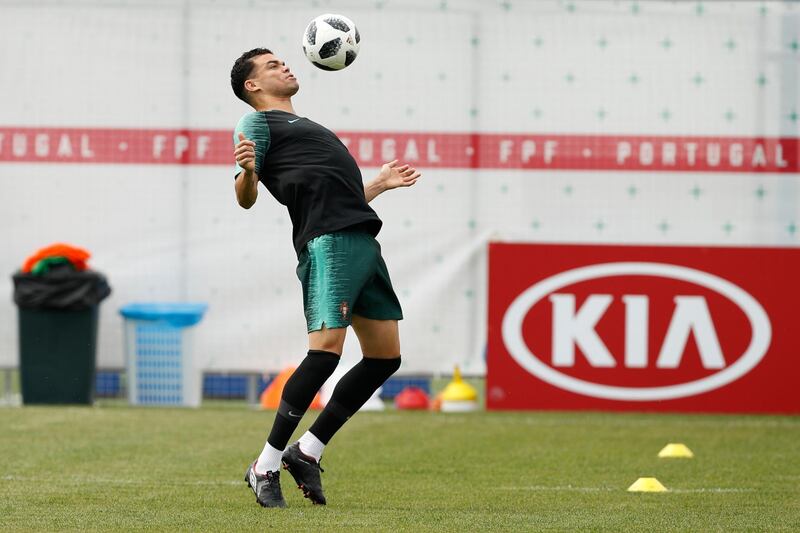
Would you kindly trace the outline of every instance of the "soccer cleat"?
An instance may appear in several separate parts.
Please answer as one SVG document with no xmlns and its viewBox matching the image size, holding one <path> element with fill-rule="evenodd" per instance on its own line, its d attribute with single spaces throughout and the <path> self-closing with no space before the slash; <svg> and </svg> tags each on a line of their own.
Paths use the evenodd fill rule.
<svg viewBox="0 0 800 533">
<path fill-rule="evenodd" d="M 255 461 L 246 471 L 244 479 L 256 495 L 256 501 L 263 507 L 286 507 L 286 503 L 282 495 L 280 484 L 280 471 L 268 472 L 264 475 L 258 474 L 255 470 Z"/>
<path fill-rule="evenodd" d="M 323 470 L 317 461 L 313 458 L 302 453 L 299 447 L 299 443 L 294 443 L 285 450 L 282 456 L 282 463 L 284 468 L 288 470 L 304 494 L 313 504 L 326 505 L 326 500 L 322 488 L 320 474 Z"/>
</svg>

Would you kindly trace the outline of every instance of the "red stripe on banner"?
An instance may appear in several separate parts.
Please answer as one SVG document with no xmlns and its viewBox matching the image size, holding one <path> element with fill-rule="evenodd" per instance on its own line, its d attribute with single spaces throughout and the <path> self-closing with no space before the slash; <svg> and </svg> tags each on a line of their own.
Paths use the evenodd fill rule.
<svg viewBox="0 0 800 533">
<path fill-rule="evenodd" d="M 435 168 L 670 171 L 800 173 L 800 138 L 615 135 L 571 135 L 468 133 L 339 132 L 338 134 L 361 166 L 376 166 L 395 157 L 423 168 Z M 0 127 L 0 162 L 233 165 L 232 132 L 225 130 L 66 128 Z"/>
</svg>

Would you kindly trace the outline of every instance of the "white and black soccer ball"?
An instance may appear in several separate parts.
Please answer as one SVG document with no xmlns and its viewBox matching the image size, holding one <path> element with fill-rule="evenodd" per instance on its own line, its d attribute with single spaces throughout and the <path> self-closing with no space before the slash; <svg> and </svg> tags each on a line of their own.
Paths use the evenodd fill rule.
<svg viewBox="0 0 800 533">
<path fill-rule="evenodd" d="M 303 36 L 303 51 L 310 62 L 320 69 L 331 71 L 340 70 L 350 65 L 355 60 L 360 48 L 360 34 L 352 21 L 346 17 L 336 14 L 324 14 L 313 19 L 308 25 Z"/>
</svg>

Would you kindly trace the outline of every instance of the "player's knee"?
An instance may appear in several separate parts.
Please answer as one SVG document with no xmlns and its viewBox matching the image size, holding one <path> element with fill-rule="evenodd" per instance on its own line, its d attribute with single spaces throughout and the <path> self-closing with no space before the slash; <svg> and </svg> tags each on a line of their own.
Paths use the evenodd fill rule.
<svg viewBox="0 0 800 533">
<path fill-rule="evenodd" d="M 326 341 L 322 342 L 309 342 L 309 350 L 316 350 L 328 352 L 341 356 L 343 349 L 343 343 L 334 341 Z"/>
<path fill-rule="evenodd" d="M 346 328 L 338 328 L 330 329 L 324 326 L 320 330 L 309 332 L 309 349 L 330 352 L 341 355 L 345 338 Z"/>
</svg>

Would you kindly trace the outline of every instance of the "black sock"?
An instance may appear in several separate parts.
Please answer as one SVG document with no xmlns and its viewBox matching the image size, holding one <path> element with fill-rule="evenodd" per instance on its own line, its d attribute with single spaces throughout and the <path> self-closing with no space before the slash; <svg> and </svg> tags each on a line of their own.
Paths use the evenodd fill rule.
<svg viewBox="0 0 800 533">
<path fill-rule="evenodd" d="M 269 444 L 278 450 L 283 450 L 287 444 L 303 415 L 310 405 L 319 389 L 332 374 L 338 364 L 340 357 L 335 353 L 317 350 L 309 350 L 307 356 L 298 367 L 287 381 L 282 392 L 280 405 L 268 439 Z"/>
<path fill-rule="evenodd" d="M 308 430 L 326 445 L 332 437 L 351 416 L 361 408 L 372 395 L 400 366 L 400 357 L 392 359 L 378 359 L 365 357 L 342 377 L 336 386 L 326 406 Z"/>
</svg>

